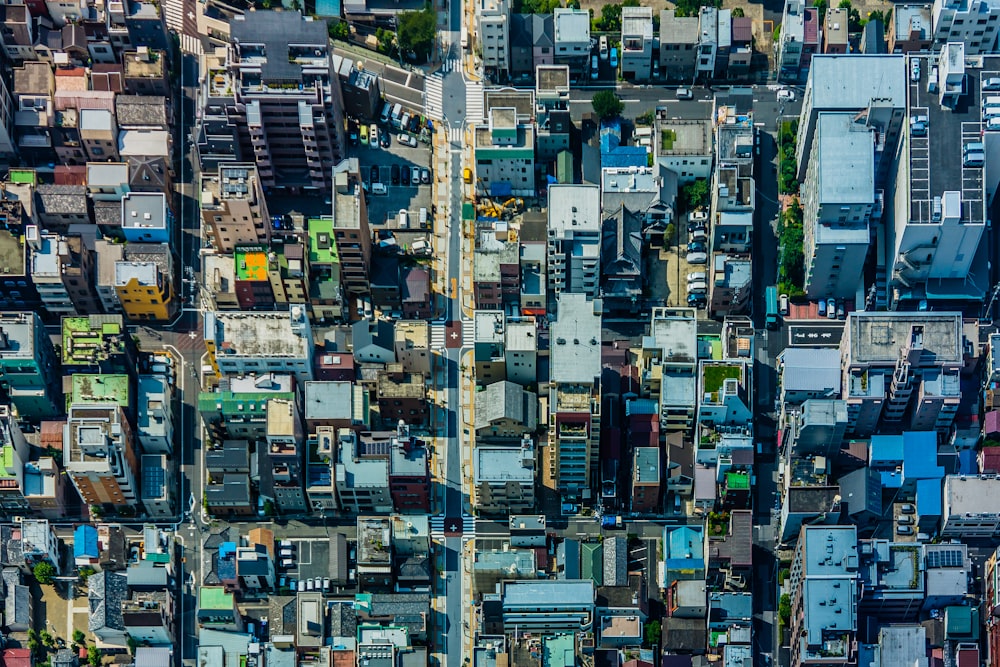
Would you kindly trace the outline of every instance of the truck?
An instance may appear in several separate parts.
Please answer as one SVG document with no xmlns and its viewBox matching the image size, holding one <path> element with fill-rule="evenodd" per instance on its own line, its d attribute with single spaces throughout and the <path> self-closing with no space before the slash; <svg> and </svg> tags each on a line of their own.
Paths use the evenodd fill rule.
<svg viewBox="0 0 1000 667">
<path fill-rule="evenodd" d="M 605 529 L 621 529 L 623 526 L 622 516 L 618 515 L 604 515 L 601 520 L 601 527 Z"/>
<path fill-rule="evenodd" d="M 766 308 L 765 325 L 767 329 L 777 329 L 780 321 L 778 309 L 778 298 L 777 289 L 774 285 L 766 288 L 765 295 Z"/>
</svg>

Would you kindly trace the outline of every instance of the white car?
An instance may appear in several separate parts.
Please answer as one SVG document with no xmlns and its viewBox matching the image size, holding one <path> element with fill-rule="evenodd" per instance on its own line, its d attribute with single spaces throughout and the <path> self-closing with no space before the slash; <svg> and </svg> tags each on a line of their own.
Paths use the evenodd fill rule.
<svg viewBox="0 0 1000 667">
<path fill-rule="evenodd" d="M 689 264 L 707 264 L 707 253 L 703 252 L 691 252 L 686 255 L 686 259 Z"/>
<path fill-rule="evenodd" d="M 406 133 L 401 132 L 398 136 L 399 143 L 403 144 L 403 145 L 415 148 L 417 145 L 417 141 L 415 137 Z"/>
<path fill-rule="evenodd" d="M 794 91 L 790 89 L 780 89 L 777 94 L 777 99 L 780 101 L 794 101 L 795 97 Z"/>
<path fill-rule="evenodd" d="M 677 99 L 685 100 L 689 100 L 693 99 L 693 91 L 689 88 L 677 88 L 676 95 Z"/>
<path fill-rule="evenodd" d="M 917 58 L 911 61 L 910 77 L 912 81 L 916 82 L 920 80 L 921 70 L 920 62 Z"/>
<path fill-rule="evenodd" d="M 1000 130 L 1000 117 L 993 117 L 988 120 L 986 124 L 986 130 L 991 131 L 996 131 Z"/>
</svg>

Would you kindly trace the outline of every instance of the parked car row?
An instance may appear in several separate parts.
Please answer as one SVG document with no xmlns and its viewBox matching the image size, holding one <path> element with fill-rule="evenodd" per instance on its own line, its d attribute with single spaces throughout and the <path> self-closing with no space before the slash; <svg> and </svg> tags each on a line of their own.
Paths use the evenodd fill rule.
<svg viewBox="0 0 1000 667">
<path fill-rule="evenodd" d="M 287 588 L 293 591 L 301 592 L 310 591 L 335 591 L 330 578 L 321 578 L 319 577 L 301 580 L 297 580 L 293 578 L 280 577 L 278 584 L 279 589 Z"/>
<path fill-rule="evenodd" d="M 707 275 L 705 271 L 690 272 L 687 277 L 688 305 L 697 308 L 703 308 L 707 303 L 707 294 L 708 290 L 707 279 Z"/>
<path fill-rule="evenodd" d="M 390 184 L 407 186 L 411 185 L 430 184 L 431 180 L 429 168 L 394 164 L 390 168 Z M 379 165 L 372 165 L 370 169 L 370 177 L 371 193 L 376 194 L 386 194 L 385 187 L 381 180 L 381 169 Z M 376 185 L 383 186 L 376 191 Z"/>
<path fill-rule="evenodd" d="M 843 319 L 847 316 L 843 300 L 839 300 L 832 298 L 825 299 L 827 300 L 820 299 L 818 303 L 818 315 L 821 317 L 825 316 L 829 319 Z"/>
</svg>

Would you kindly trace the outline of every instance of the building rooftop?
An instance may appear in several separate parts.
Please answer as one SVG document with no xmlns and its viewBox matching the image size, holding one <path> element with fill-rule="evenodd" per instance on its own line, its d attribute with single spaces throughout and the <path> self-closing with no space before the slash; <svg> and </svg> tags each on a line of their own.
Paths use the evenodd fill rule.
<svg viewBox="0 0 1000 667">
<path fill-rule="evenodd" d="M 817 125 L 817 154 L 819 161 L 817 168 L 817 201 L 823 204 L 870 204 L 874 202 L 875 188 L 873 129 L 854 121 L 854 113 L 819 113 Z"/>
<path fill-rule="evenodd" d="M 534 479 L 534 467 L 524 465 L 524 453 L 519 444 L 505 447 L 491 447 L 479 446 L 475 448 L 474 461 L 474 480 L 477 485 L 483 482 L 495 483 L 499 482 L 532 483 Z"/>
<path fill-rule="evenodd" d="M 557 318 L 551 322 L 550 337 L 550 350 L 551 380 L 555 383 L 568 385 L 572 384 L 591 385 L 600 374 L 601 362 L 601 319 L 602 305 L 600 299 L 590 300 L 583 294 L 567 293 L 563 292 L 557 298 Z"/>
<path fill-rule="evenodd" d="M 889 55 L 862 54 L 840 55 L 815 54 L 810 65 L 807 95 L 811 95 L 812 109 L 816 111 L 840 109 L 854 111 L 867 108 L 872 99 L 888 100 L 889 105 L 896 108 L 905 108 L 908 77 L 905 57 L 899 54 Z M 862 70 L 866 75 L 857 76 Z"/>
<path fill-rule="evenodd" d="M 658 484 L 660 481 L 660 466 L 659 449 L 655 447 L 637 447 L 634 451 L 634 473 L 633 480 L 635 484 Z"/>
<path fill-rule="evenodd" d="M 129 375 L 93 374 L 76 373 L 71 376 L 71 392 L 69 400 L 72 404 L 94 403 L 115 403 L 127 409 L 130 405 L 129 396 Z"/>
<path fill-rule="evenodd" d="M 587 11 L 578 9 L 556 8 L 553 13 L 554 29 L 554 39 L 556 43 L 590 42 L 590 18 Z"/>
<path fill-rule="evenodd" d="M 125 329 L 121 315 L 92 315 L 85 317 L 64 317 L 62 321 L 62 365 L 91 365 L 107 359 L 110 355 L 125 354 Z"/>
<path fill-rule="evenodd" d="M 698 44 L 700 37 L 699 17 L 677 16 L 674 8 L 660 11 L 660 45 L 681 44 Z"/>
<path fill-rule="evenodd" d="M 333 218 L 310 218 L 307 224 L 309 236 L 309 259 L 310 265 L 339 263 L 339 259 L 335 242 L 332 237 L 333 231 Z"/>
<path fill-rule="evenodd" d="M 327 27 L 324 21 L 313 21 L 311 17 L 304 17 L 298 12 L 259 11 L 238 15 L 229 23 L 232 42 L 238 46 L 235 50 L 238 63 L 257 71 L 256 79 L 264 83 L 281 83 L 302 82 L 309 77 L 313 69 L 320 68 L 328 73 L 329 67 Z M 314 54 L 317 49 L 321 52 L 319 58 Z"/>
<path fill-rule="evenodd" d="M 217 311 L 212 311 L 206 314 L 205 323 L 205 338 L 216 346 L 216 354 L 222 356 L 308 358 L 313 341 L 302 335 L 303 331 L 296 329 L 288 312 L 266 312 L 252 313 Z"/>
<path fill-rule="evenodd" d="M 549 187 L 548 228 L 549 239 L 570 238 L 577 234 L 600 235 L 602 223 L 600 186 L 594 185 L 580 185 L 559 184 Z"/>
<path fill-rule="evenodd" d="M 119 261 L 115 263 L 115 277 L 114 284 L 118 287 L 126 287 L 130 282 L 135 281 L 142 286 L 155 286 L 159 284 L 160 271 L 156 262 L 149 262 Z"/>
<path fill-rule="evenodd" d="M 556 609 L 563 607 L 574 607 L 594 604 L 595 596 L 594 582 L 590 580 L 546 580 L 544 581 L 507 581 L 503 587 L 503 603 L 505 608 L 512 607 L 536 607 L 539 600 L 545 600 L 547 605 Z"/>
<path fill-rule="evenodd" d="M 838 394 L 841 382 L 840 355 L 839 350 L 830 348 L 812 348 L 788 347 L 780 354 L 781 370 L 781 386 L 785 391 L 796 392 L 819 392 L 826 391 L 833 395 Z"/>
<path fill-rule="evenodd" d="M 237 281 L 263 282 L 268 280 L 268 254 L 265 246 L 237 246 L 234 250 L 234 270 Z"/>
<path fill-rule="evenodd" d="M 962 317 L 960 313 L 937 312 L 852 312 L 848 315 L 841 347 L 846 346 L 849 363 L 878 365 L 895 364 L 904 349 L 921 350 L 920 362 L 914 365 L 944 365 L 953 366 L 963 364 L 963 336 Z"/>
<path fill-rule="evenodd" d="M 123 157 L 134 156 L 169 156 L 170 135 L 168 131 L 158 130 L 150 130 L 130 129 L 119 132 L 118 145 L 119 154 Z"/>
<path fill-rule="evenodd" d="M 0 361 L 27 359 L 33 359 L 35 355 L 35 347 L 36 325 L 41 329 L 41 323 L 35 314 L 28 312 L 6 312 L 0 314 Z"/>
<path fill-rule="evenodd" d="M 660 108 L 658 112 L 658 117 L 655 124 L 654 146 L 656 155 L 660 157 L 685 156 L 706 156 L 711 154 L 713 142 L 713 128 L 710 120 L 686 119 L 675 119 L 666 115 L 667 111 Z"/>
<path fill-rule="evenodd" d="M 979 477 L 962 475 L 946 475 L 944 479 L 944 496 L 947 515 L 957 516 L 987 514 L 1000 515 L 1000 495 L 996 492 L 1000 488 L 1000 484 L 993 475 Z"/>
<path fill-rule="evenodd" d="M 167 224 L 167 215 L 166 200 L 163 193 L 151 193 L 129 192 L 122 197 L 122 217 L 121 226 L 126 229 L 164 229 Z"/>
</svg>

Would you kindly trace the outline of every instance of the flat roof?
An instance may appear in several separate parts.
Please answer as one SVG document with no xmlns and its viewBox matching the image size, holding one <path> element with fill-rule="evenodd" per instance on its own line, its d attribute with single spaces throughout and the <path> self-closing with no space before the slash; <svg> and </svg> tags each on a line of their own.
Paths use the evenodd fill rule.
<svg viewBox="0 0 1000 667">
<path fill-rule="evenodd" d="M 653 484 L 660 482 L 660 468 L 659 449 L 655 447 L 637 447 L 634 451 L 634 483 L 643 484 Z"/>
<path fill-rule="evenodd" d="M 122 197 L 122 219 L 121 224 L 123 228 L 166 228 L 166 203 L 165 196 L 161 193 L 151 193 L 129 192 Z"/>
<path fill-rule="evenodd" d="M 951 364 L 963 364 L 963 329 L 961 312 L 859 312 L 849 313 L 845 326 L 845 334 L 841 345 L 847 345 L 850 364 L 895 364 L 903 348 L 919 343 L 924 352 L 922 356 L 936 365 Z"/>
<path fill-rule="evenodd" d="M 238 356 L 249 357 L 278 357 L 308 359 L 313 343 L 312 338 L 301 335 L 309 330 L 300 331 L 293 328 L 290 312 L 266 312 L 254 313 L 215 311 L 210 311 L 205 318 L 205 337 L 216 344 L 216 354 L 221 358 Z"/>
<path fill-rule="evenodd" d="M 599 299 L 589 300 L 585 294 L 563 292 L 557 298 L 557 315 L 550 328 L 550 348 L 551 382 L 563 384 L 592 384 L 601 372 L 601 317 L 602 305 Z"/>
<path fill-rule="evenodd" d="M 567 238 L 577 233 L 600 234 L 602 222 L 601 205 L 601 193 L 599 185 L 563 184 L 554 184 L 549 189 L 548 224 L 549 238 Z"/>
<path fill-rule="evenodd" d="M 534 469 L 522 463 L 524 455 L 519 445 L 508 447 L 475 447 L 474 478 L 477 484 L 484 481 L 493 483 L 504 482 L 531 483 L 534 478 Z"/>
<path fill-rule="evenodd" d="M 853 113 L 826 112 L 818 115 L 816 148 L 819 161 L 816 172 L 817 176 L 818 202 L 822 204 L 870 204 L 874 202 L 875 193 L 874 154 L 873 129 L 855 122 Z"/>
<path fill-rule="evenodd" d="M 781 364 L 781 387 L 787 391 L 819 391 L 828 390 L 838 393 L 841 385 L 840 350 L 833 348 L 811 348 L 789 347 L 784 350 L 780 356 Z"/>
<path fill-rule="evenodd" d="M 857 531 L 855 526 L 804 526 L 804 549 L 805 561 L 802 574 L 807 577 L 819 576 L 824 577 L 856 573 L 858 565 L 857 538 Z"/>
<path fill-rule="evenodd" d="M 537 607 L 539 600 L 545 600 L 546 606 L 554 608 L 586 606 L 595 604 L 595 589 L 593 580 L 548 580 L 546 581 L 509 581 L 505 583 L 503 590 L 503 599 L 504 607 Z"/>
<path fill-rule="evenodd" d="M 73 404 L 88 403 L 104 403 L 113 402 L 125 408 L 129 407 L 129 375 L 95 374 L 86 374 L 78 373 L 71 376 L 71 390 L 70 399 Z"/>
<path fill-rule="evenodd" d="M 1000 482 L 993 475 L 983 477 L 960 475 L 949 475 L 944 477 L 944 496 L 948 514 L 956 516 L 987 514 L 1000 514 Z"/>
<path fill-rule="evenodd" d="M 888 99 L 892 107 L 901 108 L 906 107 L 906 98 L 908 77 L 905 56 L 898 54 L 815 54 L 811 61 L 806 95 L 811 97 L 813 110 L 857 110 L 867 108 L 872 99 Z"/>
<path fill-rule="evenodd" d="M 153 286 L 158 284 L 159 268 L 156 262 L 143 262 L 117 261 L 115 264 L 115 286 L 124 287 L 134 280 L 141 286 Z"/>
<path fill-rule="evenodd" d="M 655 154 L 660 157 L 683 156 L 709 156 L 712 152 L 712 142 L 713 132 L 711 119 L 679 119 L 661 116 L 656 119 L 654 139 Z"/>
<path fill-rule="evenodd" d="M 234 269 L 236 280 L 243 281 L 262 282 L 268 280 L 268 256 L 265 247 L 237 246 L 234 250 Z"/>
<path fill-rule="evenodd" d="M 4 346 L 0 348 L 0 360 L 11 359 L 34 359 L 35 328 L 36 323 L 41 326 L 38 316 L 29 312 L 5 312 L 0 314 L 0 330 L 4 335 Z"/>
</svg>

